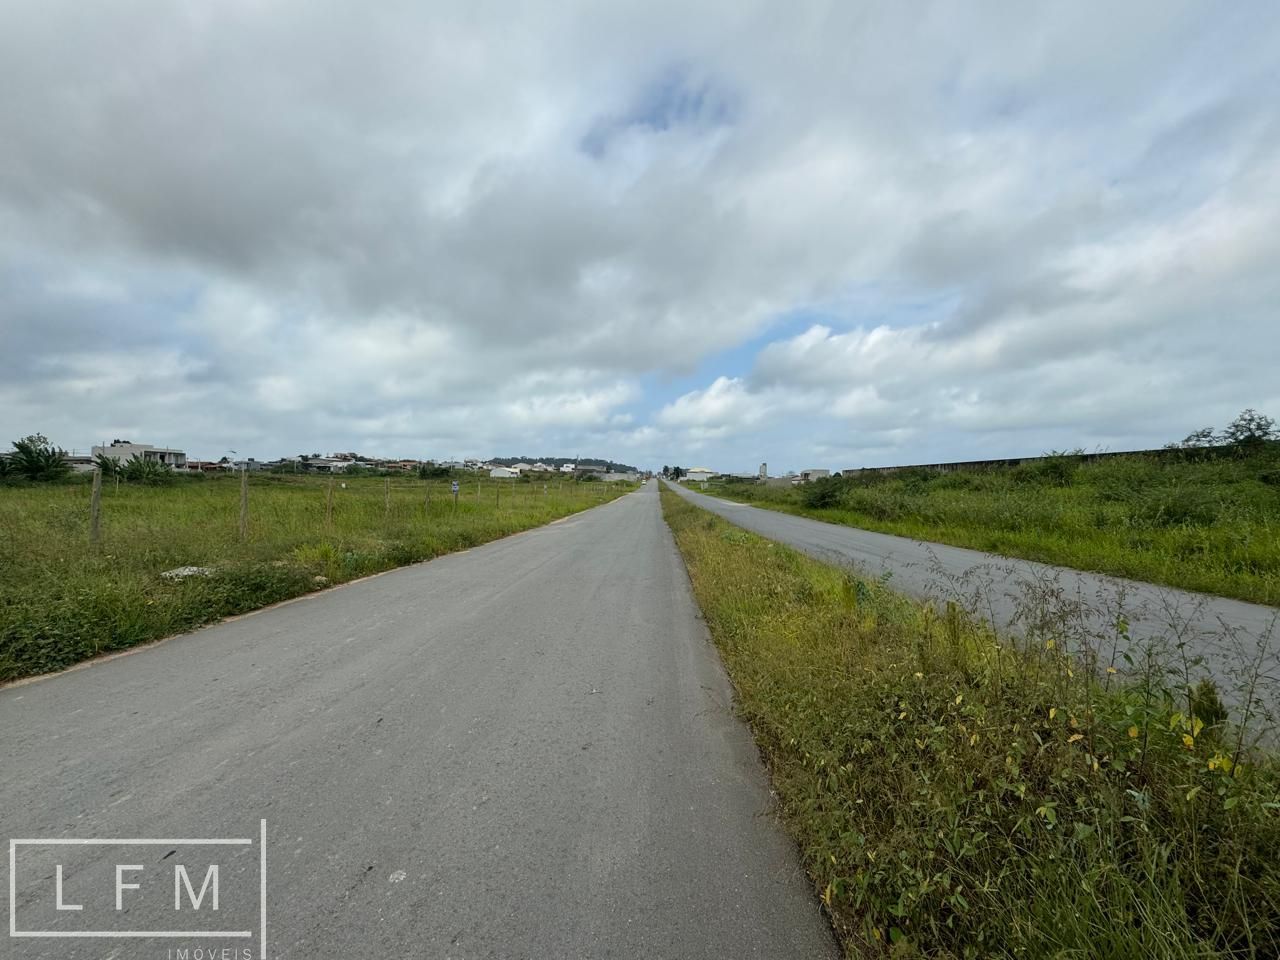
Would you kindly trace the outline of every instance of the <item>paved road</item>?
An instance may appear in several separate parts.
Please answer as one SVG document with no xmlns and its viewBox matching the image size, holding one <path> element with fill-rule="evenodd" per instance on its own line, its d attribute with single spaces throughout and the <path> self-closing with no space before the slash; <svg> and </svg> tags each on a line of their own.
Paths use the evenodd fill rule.
<svg viewBox="0 0 1280 960">
<path fill-rule="evenodd" d="M 0 823 L 5 837 L 255 838 L 260 817 L 267 821 L 269 957 L 574 958 L 815 958 L 836 956 L 835 946 L 792 846 L 773 817 L 767 781 L 746 728 L 731 714 L 729 690 L 690 593 L 652 483 L 636 494 L 545 528 L 273 608 L 65 675 L 0 689 Z M 82 914 L 54 910 L 54 848 L 21 848 L 15 891 L 21 928 L 81 929 L 90 911 L 140 930 L 164 923 L 174 880 L 133 893 L 127 919 L 86 900 L 104 895 L 87 882 L 123 859 L 146 865 L 145 878 L 166 867 L 164 848 L 63 848 L 68 902 L 87 906 Z M 12 957 L 176 957 L 175 947 L 247 947 L 246 941 L 9 940 Z M 256 853 L 234 850 L 222 867 L 222 915 L 255 910 Z"/>
<path fill-rule="evenodd" d="M 1118 608 L 1127 614 L 1131 642 L 1160 637 L 1175 642 L 1182 639 L 1191 655 L 1200 657 L 1231 703 L 1243 702 L 1237 689 L 1241 662 L 1260 654 L 1259 643 L 1268 647 L 1261 654 L 1267 678 L 1258 692 L 1273 709 L 1280 701 L 1276 690 L 1280 674 L 1280 626 L 1275 625 L 1280 612 L 1274 608 L 988 554 L 982 552 L 877 533 L 759 508 L 694 492 L 679 484 L 668 484 L 680 495 L 744 528 L 796 548 L 825 562 L 855 565 L 874 576 L 889 572 L 893 587 L 919 597 L 959 596 L 971 605 L 983 607 L 1000 628 L 1019 632 L 1026 613 L 1072 611 L 1097 642 L 1109 645 Z M 975 604 L 975 591 L 983 597 Z"/>
</svg>

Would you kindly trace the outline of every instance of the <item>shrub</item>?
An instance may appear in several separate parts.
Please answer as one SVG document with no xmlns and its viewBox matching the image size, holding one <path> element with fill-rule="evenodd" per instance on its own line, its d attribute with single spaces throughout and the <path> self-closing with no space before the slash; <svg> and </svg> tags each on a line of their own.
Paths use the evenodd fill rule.
<svg viewBox="0 0 1280 960">
<path fill-rule="evenodd" d="M 840 501 L 841 493 L 847 485 L 839 478 L 825 477 L 804 485 L 801 495 L 802 501 L 805 506 L 816 509 L 823 509 L 837 506 Z"/>
<path fill-rule="evenodd" d="M 1199 487 L 1176 486 L 1158 488 L 1134 499 L 1131 503 L 1129 514 L 1132 520 L 1138 524 L 1156 527 L 1191 526 L 1206 526 L 1215 522 L 1221 510 L 1221 501 L 1212 491 Z"/>
<path fill-rule="evenodd" d="M 1023 463 L 1009 471 L 1013 482 L 1036 485 L 1063 487 L 1070 486 L 1079 466 L 1078 458 L 1070 455 L 1053 455 L 1044 458 Z"/>
</svg>

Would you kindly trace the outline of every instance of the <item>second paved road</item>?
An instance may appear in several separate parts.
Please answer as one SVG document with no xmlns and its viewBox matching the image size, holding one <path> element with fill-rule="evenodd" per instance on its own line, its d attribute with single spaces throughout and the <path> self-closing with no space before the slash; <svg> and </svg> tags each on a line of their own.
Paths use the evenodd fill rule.
<svg viewBox="0 0 1280 960">
<path fill-rule="evenodd" d="M 1201 667 L 1214 678 L 1227 701 L 1238 704 L 1250 662 L 1265 676 L 1251 687 L 1253 695 L 1273 707 L 1280 706 L 1280 609 L 1159 586 L 833 524 L 696 493 L 682 485 L 669 485 L 676 493 L 742 527 L 836 565 L 854 565 L 873 576 L 888 573 L 894 588 L 924 598 L 958 596 L 971 608 L 986 611 L 999 628 L 1018 632 L 1026 617 L 1042 613 L 1052 620 L 1056 610 L 1087 630 L 1105 652 L 1114 634 L 1117 610 L 1123 610 L 1132 642 L 1155 640 L 1172 645 L 1182 640 L 1189 655 L 1202 660 Z"/>
<path fill-rule="evenodd" d="M 700 620 L 652 484 L 634 495 L 542 529 L 294 602 L 65 675 L 0 690 L 5 775 L 0 784 L 0 832 L 9 837 L 239 836 L 269 821 L 269 955 L 286 957 L 717 958 L 835 957 L 837 951 L 794 849 L 772 815 L 768 785 L 748 732 L 731 713 L 731 693 Z M 17 941 L 17 957 L 101 956 L 108 951 L 90 941 Z M 17 891 L 20 908 L 44 893 L 24 882 Z"/>
</svg>

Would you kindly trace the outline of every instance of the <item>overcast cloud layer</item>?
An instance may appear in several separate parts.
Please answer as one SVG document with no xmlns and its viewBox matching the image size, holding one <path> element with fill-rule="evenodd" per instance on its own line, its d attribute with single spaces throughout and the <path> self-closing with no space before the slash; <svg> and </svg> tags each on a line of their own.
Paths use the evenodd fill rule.
<svg viewBox="0 0 1280 960">
<path fill-rule="evenodd" d="M 212 457 L 348 450 L 399 456 L 598 455 L 648 466 L 705 464 L 720 469 L 835 467 L 1160 444 L 1252 406 L 1280 417 L 1280 4 L 1155 2 L 1042 4 L 574 3 L 73 2 L 0 2 L 0 439 L 40 430 L 70 449 L 121 436 Z"/>
</svg>

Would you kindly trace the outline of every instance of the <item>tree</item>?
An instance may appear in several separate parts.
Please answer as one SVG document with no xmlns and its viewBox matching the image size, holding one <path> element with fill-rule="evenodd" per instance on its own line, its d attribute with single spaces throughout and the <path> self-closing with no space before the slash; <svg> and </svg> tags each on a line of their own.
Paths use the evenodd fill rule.
<svg viewBox="0 0 1280 960">
<path fill-rule="evenodd" d="M 66 451 L 53 446 L 43 434 L 34 434 L 13 442 L 14 451 L 9 458 L 8 470 L 10 474 L 35 482 L 47 482 L 62 479 L 70 473 L 70 467 L 66 460 Z"/>
<path fill-rule="evenodd" d="M 667 478 L 670 474 L 670 468 L 667 464 L 662 467 L 661 473 L 662 477 Z"/>
<path fill-rule="evenodd" d="M 671 468 L 670 479 L 677 481 L 686 474 L 683 468 L 677 466 Z"/>
<path fill-rule="evenodd" d="M 1280 439 L 1280 433 L 1277 433 L 1274 419 L 1258 413 L 1251 408 L 1243 410 L 1225 429 L 1221 439 L 1226 443 L 1249 446 L 1258 446 L 1267 441 Z"/>
<path fill-rule="evenodd" d="M 1205 427 L 1191 433 L 1181 441 L 1170 446 L 1181 448 L 1205 448 L 1213 446 L 1217 441 L 1217 437 L 1212 427 Z"/>
</svg>

